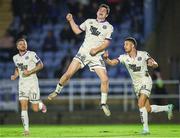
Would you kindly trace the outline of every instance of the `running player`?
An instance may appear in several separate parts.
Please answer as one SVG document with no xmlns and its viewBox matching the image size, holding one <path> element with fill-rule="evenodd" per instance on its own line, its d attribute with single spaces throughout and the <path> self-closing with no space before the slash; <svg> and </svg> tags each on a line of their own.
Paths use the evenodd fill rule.
<svg viewBox="0 0 180 138">
<path fill-rule="evenodd" d="M 28 102 L 29 100 L 32 104 L 32 109 L 36 112 L 38 112 L 40 109 L 44 114 L 47 110 L 46 107 L 40 100 L 40 94 L 38 80 L 36 73 L 42 69 L 43 68 L 43 64 L 40 59 L 36 54 L 35 52 L 27 50 L 27 43 L 25 39 L 18 39 L 16 43 L 19 53 L 14 56 L 13 59 L 14 62 L 16 67 L 13 75 L 11 75 L 11 80 L 16 80 L 16 77 L 17 79 L 19 75 L 19 97 L 21 108 L 21 117 L 24 128 L 24 135 L 27 136 L 29 135 L 29 127 L 28 108 Z"/>
<path fill-rule="evenodd" d="M 137 44 L 136 40 L 131 37 L 127 37 L 129 38 L 126 38 L 124 43 L 124 47 L 126 54 L 124 54 L 120 55 L 117 59 L 112 59 L 112 60 L 108 58 L 108 52 L 105 52 L 103 56 L 107 64 L 111 65 L 112 66 L 116 65 L 120 63 L 124 64 L 128 71 L 131 77 L 133 84 L 136 96 L 138 97 L 138 105 L 140 113 L 141 120 L 143 124 L 143 129 L 142 134 L 149 134 L 148 121 L 148 112 L 153 112 L 155 113 L 164 111 L 168 113 L 168 120 L 172 119 L 173 113 L 172 115 L 173 105 L 171 104 L 162 106 L 156 105 L 150 105 L 149 98 L 151 91 L 152 85 L 152 81 L 151 77 L 148 72 L 148 66 L 153 68 L 157 68 L 158 66 L 157 62 L 146 52 L 144 51 L 140 51 L 136 50 Z"/>
<path fill-rule="evenodd" d="M 49 95 L 48 99 L 51 100 L 57 96 L 61 91 L 64 86 L 77 71 L 82 68 L 86 65 L 88 65 L 90 69 L 90 71 L 94 71 L 98 76 L 100 78 L 101 84 L 101 107 L 103 110 L 106 116 L 110 116 L 110 111 L 108 108 L 107 104 L 106 104 L 109 86 L 109 80 L 107 74 L 106 68 L 103 60 L 101 56 L 104 52 L 105 49 L 109 46 L 111 38 L 111 35 L 113 31 L 113 26 L 105 19 L 108 17 L 110 10 L 109 6 L 105 4 L 101 4 L 97 12 L 97 18 L 95 19 L 88 19 L 79 26 L 76 24 L 71 13 L 67 14 L 66 18 L 75 34 L 79 34 L 85 31 L 85 37 L 84 41 L 79 50 L 76 56 L 74 57 L 67 70 L 64 74 L 60 79 L 54 92 L 53 92 Z"/>
</svg>

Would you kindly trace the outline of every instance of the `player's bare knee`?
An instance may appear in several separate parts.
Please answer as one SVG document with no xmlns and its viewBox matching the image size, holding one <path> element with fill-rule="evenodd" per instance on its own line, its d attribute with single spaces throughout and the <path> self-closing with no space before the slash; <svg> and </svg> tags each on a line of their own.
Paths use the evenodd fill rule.
<svg viewBox="0 0 180 138">
<path fill-rule="evenodd" d="M 102 79 L 101 82 L 103 85 L 108 85 L 109 83 L 109 82 L 108 78 L 104 78 L 106 79 Z"/>
<path fill-rule="evenodd" d="M 21 106 L 21 110 L 28 110 L 28 107 L 26 106 Z"/>
<path fill-rule="evenodd" d="M 151 107 L 146 107 L 147 112 L 150 113 L 151 113 Z"/>
<path fill-rule="evenodd" d="M 144 107 L 144 103 L 142 101 L 138 101 L 138 107 L 140 108 Z"/>
<path fill-rule="evenodd" d="M 40 110 L 37 108 L 33 108 L 33 109 L 34 112 L 38 112 Z"/>
<path fill-rule="evenodd" d="M 151 112 L 151 108 L 146 108 L 147 112 L 150 113 Z"/>
<path fill-rule="evenodd" d="M 21 110 L 27 110 L 28 109 L 28 105 L 26 104 L 22 104 L 21 102 Z"/>
</svg>

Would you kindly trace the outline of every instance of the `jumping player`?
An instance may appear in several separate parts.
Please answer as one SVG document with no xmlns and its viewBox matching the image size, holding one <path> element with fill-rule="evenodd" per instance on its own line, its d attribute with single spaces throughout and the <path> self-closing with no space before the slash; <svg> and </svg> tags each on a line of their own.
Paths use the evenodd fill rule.
<svg viewBox="0 0 180 138">
<path fill-rule="evenodd" d="M 66 18 L 75 34 L 79 34 L 83 32 L 85 32 L 85 37 L 84 41 L 79 50 L 76 56 L 74 57 L 67 70 L 60 79 L 55 90 L 49 95 L 48 99 L 51 100 L 57 96 L 61 91 L 64 86 L 78 70 L 82 68 L 86 65 L 88 65 L 90 69 L 90 71 L 92 71 L 96 73 L 100 79 L 101 83 L 101 107 L 103 110 L 106 116 L 110 116 L 110 111 L 106 103 L 107 99 L 108 92 L 109 86 L 109 80 L 107 74 L 106 68 L 103 60 L 101 56 L 104 52 L 105 49 L 109 46 L 111 38 L 111 35 L 113 31 L 113 26 L 105 19 L 108 17 L 110 10 L 109 6 L 105 4 L 101 4 L 97 12 L 97 18 L 95 19 L 88 19 L 79 26 L 76 24 L 71 13 L 67 14 Z"/>
</svg>

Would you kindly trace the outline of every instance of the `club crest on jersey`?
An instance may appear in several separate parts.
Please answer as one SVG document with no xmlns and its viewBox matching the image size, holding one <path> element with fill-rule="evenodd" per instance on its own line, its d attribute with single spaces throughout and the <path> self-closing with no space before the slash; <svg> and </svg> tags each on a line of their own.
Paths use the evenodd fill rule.
<svg viewBox="0 0 180 138">
<path fill-rule="evenodd" d="M 105 25 L 104 24 L 102 28 L 104 29 L 107 29 L 107 26 Z"/>
<path fill-rule="evenodd" d="M 28 60 L 29 58 L 29 56 L 27 56 L 26 55 L 25 60 Z"/>
<path fill-rule="evenodd" d="M 126 62 L 129 62 L 129 59 L 126 59 Z"/>
<path fill-rule="evenodd" d="M 138 61 L 141 61 L 142 59 L 142 57 L 138 57 Z"/>
</svg>

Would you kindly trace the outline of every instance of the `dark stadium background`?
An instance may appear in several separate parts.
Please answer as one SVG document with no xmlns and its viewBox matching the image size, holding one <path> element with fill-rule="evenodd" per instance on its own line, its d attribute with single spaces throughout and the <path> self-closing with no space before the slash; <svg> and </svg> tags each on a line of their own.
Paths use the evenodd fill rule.
<svg viewBox="0 0 180 138">
<path fill-rule="evenodd" d="M 114 58 L 123 53 L 123 40 L 128 36 L 136 37 L 138 44 L 138 49 L 147 51 L 156 59 L 160 66 L 157 70 L 150 70 L 153 77 L 154 81 L 158 80 L 154 87 L 152 92 L 155 99 L 151 99 L 153 103 L 162 104 L 173 103 L 175 106 L 175 115 L 173 121 L 168 121 L 165 114 L 154 114 L 149 117 L 150 122 L 155 123 L 180 123 L 179 113 L 180 95 L 180 50 L 179 46 L 180 32 L 180 0 L 0 0 L 0 125 L 7 124 L 21 124 L 17 98 L 17 82 L 10 81 L 10 77 L 14 70 L 14 65 L 12 60 L 12 56 L 17 53 L 15 43 L 17 39 L 23 37 L 27 39 L 28 45 L 28 49 L 35 51 L 42 60 L 45 67 L 38 75 L 40 82 L 42 99 L 47 104 L 48 110 L 47 114 L 33 113 L 30 109 L 30 124 L 70 124 L 95 123 L 99 124 L 104 123 L 108 124 L 135 123 L 140 123 L 139 113 L 136 104 L 135 95 L 125 101 L 123 100 L 124 90 L 123 86 L 121 92 L 111 91 L 109 100 L 108 101 L 109 105 L 112 110 L 112 117 L 107 119 L 99 108 L 99 98 L 100 93 L 98 89 L 97 83 L 87 87 L 87 89 L 96 88 L 93 92 L 87 92 L 84 100 L 79 90 L 83 85 L 77 84 L 73 99 L 69 100 L 69 84 L 66 88 L 63 94 L 56 100 L 51 102 L 47 100 L 47 96 L 55 87 L 57 80 L 64 72 L 80 46 L 84 37 L 84 33 L 79 36 L 75 36 L 71 30 L 65 18 L 68 12 L 72 13 L 78 25 L 88 18 L 96 18 L 96 12 L 99 4 L 104 3 L 109 4 L 111 11 L 108 20 L 114 27 L 113 39 L 108 49 L 110 57 Z M 107 66 L 109 78 L 113 81 L 120 79 L 122 82 L 130 79 L 126 69 L 120 65 L 116 67 L 111 67 Z M 77 73 L 73 78 L 75 82 L 82 82 L 89 78 L 92 82 L 98 78 L 94 73 L 90 72 L 87 67 Z M 157 73 L 161 74 L 162 80 L 157 79 Z M 117 87 L 117 83 L 112 88 Z M 162 86 L 160 91 L 158 86 Z M 163 80 L 169 80 L 163 82 Z"/>
</svg>

